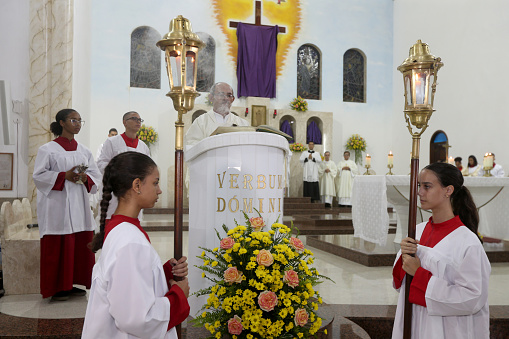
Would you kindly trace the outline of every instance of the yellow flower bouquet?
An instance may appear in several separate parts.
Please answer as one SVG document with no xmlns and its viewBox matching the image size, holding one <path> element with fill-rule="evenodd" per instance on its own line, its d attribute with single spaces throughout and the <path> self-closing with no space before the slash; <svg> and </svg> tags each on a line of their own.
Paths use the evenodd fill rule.
<svg viewBox="0 0 509 339">
<path fill-rule="evenodd" d="M 290 109 L 298 111 L 303 112 L 307 111 L 308 107 L 308 104 L 306 100 L 299 96 L 296 98 L 294 98 L 290 104 Z"/>
<path fill-rule="evenodd" d="M 322 319 L 315 314 L 322 299 L 314 287 L 328 277 L 320 275 L 316 269 L 309 266 L 313 263 L 313 253 L 307 249 L 297 237 L 293 237 L 291 228 L 277 222 L 271 225 L 270 230 L 264 230 L 265 224 L 261 217 L 248 218 L 245 214 L 246 226 L 238 225 L 230 230 L 223 224 L 223 229 L 227 236 L 222 237 L 216 230 L 217 235 L 220 240 L 220 247 L 212 249 L 202 248 L 203 252 L 198 258 L 203 259 L 203 265 L 197 267 L 203 271 L 202 276 L 212 282 L 212 286 L 194 293 L 198 296 L 208 295 L 207 303 L 203 307 L 194 321 L 195 326 L 204 327 L 211 333 L 209 339 L 232 338 L 307 338 L 317 332 L 322 324 Z"/>
<path fill-rule="evenodd" d="M 140 129 L 137 133 L 138 139 L 142 141 L 148 146 L 149 146 L 155 143 L 158 139 L 158 134 L 153 127 L 149 126 L 147 126 L 143 124 Z"/>
<path fill-rule="evenodd" d="M 294 144 L 290 144 L 289 147 L 292 152 L 302 152 L 306 150 L 307 149 L 303 144 L 299 143 L 292 143 Z"/>
<path fill-rule="evenodd" d="M 367 144 L 364 138 L 360 137 L 360 135 L 358 134 L 353 134 L 347 141 L 345 145 L 345 149 L 348 150 L 353 150 L 355 153 L 355 162 L 359 164 L 362 163 L 362 152 L 367 150 Z"/>
</svg>

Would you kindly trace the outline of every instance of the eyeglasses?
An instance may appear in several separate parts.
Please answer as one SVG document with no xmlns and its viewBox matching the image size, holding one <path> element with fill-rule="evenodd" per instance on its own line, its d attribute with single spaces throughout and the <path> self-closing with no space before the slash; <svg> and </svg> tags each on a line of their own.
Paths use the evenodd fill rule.
<svg viewBox="0 0 509 339">
<path fill-rule="evenodd" d="M 234 98 L 234 95 L 231 93 L 217 92 L 219 93 L 214 93 L 214 96 L 223 97 L 230 98 L 228 99 Z"/>
<path fill-rule="evenodd" d="M 84 125 L 85 123 L 85 121 L 81 120 L 73 119 L 69 119 L 70 122 L 74 125 L 81 124 L 79 125 Z"/>
<path fill-rule="evenodd" d="M 143 123 L 144 121 L 143 119 L 134 117 L 132 117 L 125 120 L 132 120 L 136 122 Z"/>
</svg>

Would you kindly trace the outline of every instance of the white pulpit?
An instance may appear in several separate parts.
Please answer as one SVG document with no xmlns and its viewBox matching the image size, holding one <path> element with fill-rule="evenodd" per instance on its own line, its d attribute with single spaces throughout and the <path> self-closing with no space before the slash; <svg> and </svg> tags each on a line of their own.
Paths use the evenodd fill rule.
<svg viewBox="0 0 509 339">
<path fill-rule="evenodd" d="M 208 281 L 201 276 L 201 271 L 193 266 L 203 264 L 196 256 L 201 255 L 202 247 L 212 249 L 219 246 L 220 242 L 216 234 L 216 229 L 224 238 L 223 223 L 230 229 L 236 226 L 236 222 L 240 225 L 245 224 L 243 211 L 250 217 L 257 217 L 259 211 L 268 227 L 278 219 L 282 223 L 284 190 L 287 182 L 287 166 L 290 153 L 288 142 L 284 137 L 275 134 L 256 132 L 235 132 L 208 137 L 186 151 L 185 157 L 189 170 L 189 281 L 192 293 L 209 286 Z M 197 312 L 206 301 L 206 297 L 198 298 L 190 296 L 191 317 Z"/>
</svg>

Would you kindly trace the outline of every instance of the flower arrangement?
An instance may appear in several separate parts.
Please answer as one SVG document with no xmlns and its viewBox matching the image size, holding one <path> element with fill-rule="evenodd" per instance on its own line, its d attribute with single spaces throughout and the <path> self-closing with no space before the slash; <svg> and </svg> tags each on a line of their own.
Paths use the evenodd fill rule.
<svg viewBox="0 0 509 339">
<path fill-rule="evenodd" d="M 292 143 L 294 144 L 290 144 L 289 147 L 292 152 L 302 152 L 308 149 L 302 144 L 300 143 Z"/>
<path fill-rule="evenodd" d="M 204 312 L 194 320 L 195 326 L 203 326 L 212 334 L 208 338 L 288 338 L 306 338 L 316 333 L 322 325 L 322 319 L 315 314 L 322 301 L 320 295 L 313 287 L 328 278 L 319 274 L 316 269 L 308 266 L 313 263 L 313 253 L 307 249 L 297 237 L 291 237 L 292 229 L 280 223 L 273 223 L 269 231 L 263 231 L 265 224 L 261 217 L 248 218 L 245 214 L 246 226 L 238 225 L 230 231 L 224 224 L 225 238 L 216 231 L 220 244 L 219 248 L 212 249 L 201 248 L 204 250 L 199 258 L 203 260 L 203 265 L 197 266 L 203 271 L 202 276 L 212 282 L 213 286 L 199 291 L 195 295 L 208 295 L 208 301 L 199 312 Z"/>
<path fill-rule="evenodd" d="M 345 149 L 347 150 L 351 150 L 355 151 L 355 162 L 357 163 L 361 163 L 362 161 L 362 151 L 366 151 L 367 145 L 367 144 L 364 138 L 360 137 L 360 135 L 358 134 L 353 134 L 347 141 L 345 145 Z"/>
<path fill-rule="evenodd" d="M 147 126 L 143 124 L 140 129 L 137 133 L 138 139 L 142 141 L 148 146 L 149 146 L 155 143 L 158 139 L 158 134 L 153 127 L 149 126 Z"/>
<path fill-rule="evenodd" d="M 308 107 L 308 104 L 306 100 L 299 96 L 296 98 L 294 98 L 290 104 L 290 109 L 298 111 L 303 112 L 307 111 Z"/>
</svg>

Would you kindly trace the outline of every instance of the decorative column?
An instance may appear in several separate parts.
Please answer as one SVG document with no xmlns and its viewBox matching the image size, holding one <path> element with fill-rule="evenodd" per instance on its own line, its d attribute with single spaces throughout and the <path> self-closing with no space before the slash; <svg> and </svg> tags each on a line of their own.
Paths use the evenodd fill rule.
<svg viewBox="0 0 509 339">
<path fill-rule="evenodd" d="M 30 21 L 29 35 L 30 33 L 29 51 L 30 67 L 29 72 L 30 78 L 29 101 L 29 139 L 28 162 L 28 197 L 31 202 L 33 212 L 36 216 L 36 196 L 37 192 L 32 177 L 34 168 L 34 164 L 38 149 L 42 145 L 50 141 L 52 137 L 49 127 L 56 114 L 60 109 L 72 107 L 73 40 L 73 21 L 74 0 L 31 0 L 29 9 Z"/>
</svg>

